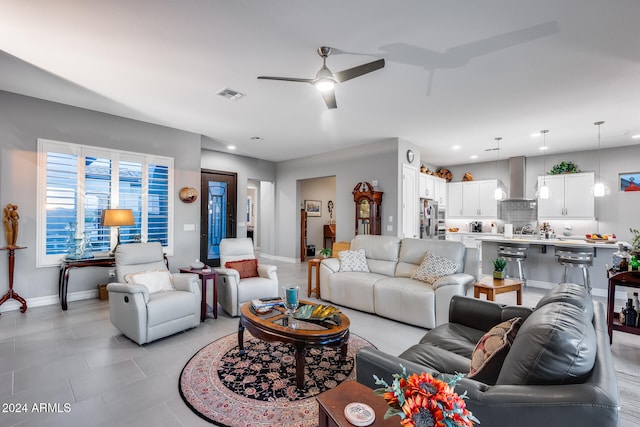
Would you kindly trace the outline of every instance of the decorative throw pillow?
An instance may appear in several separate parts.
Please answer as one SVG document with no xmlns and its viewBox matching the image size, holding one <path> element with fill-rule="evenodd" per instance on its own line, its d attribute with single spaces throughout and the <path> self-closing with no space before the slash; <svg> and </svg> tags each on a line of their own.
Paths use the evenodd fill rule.
<svg viewBox="0 0 640 427">
<path fill-rule="evenodd" d="M 139 284 L 145 286 L 150 294 L 174 290 L 173 282 L 173 278 L 170 272 L 165 270 L 157 270 L 153 271 L 149 271 L 127 274 L 124 279 L 129 283 Z"/>
<path fill-rule="evenodd" d="M 429 284 L 433 284 L 438 279 L 455 273 L 459 269 L 460 265 L 446 258 L 438 256 L 428 251 L 421 264 L 411 277 L 413 279 L 423 281 Z"/>
<path fill-rule="evenodd" d="M 241 279 L 249 278 L 254 277 L 259 277 L 258 270 L 257 271 L 258 263 L 258 259 L 244 259 L 246 260 L 230 261 L 225 263 L 225 268 L 234 269 L 238 271 Z"/>
<path fill-rule="evenodd" d="M 340 263 L 340 272 L 369 272 L 369 270 L 366 258 L 364 249 L 360 249 L 356 250 L 349 250 L 341 251 L 338 255 Z"/>
<path fill-rule="evenodd" d="M 519 316 L 496 325 L 481 338 L 476 345 L 472 354 L 470 371 L 468 377 L 491 385 L 495 384 L 505 359 L 509 351 L 522 322 Z"/>
</svg>

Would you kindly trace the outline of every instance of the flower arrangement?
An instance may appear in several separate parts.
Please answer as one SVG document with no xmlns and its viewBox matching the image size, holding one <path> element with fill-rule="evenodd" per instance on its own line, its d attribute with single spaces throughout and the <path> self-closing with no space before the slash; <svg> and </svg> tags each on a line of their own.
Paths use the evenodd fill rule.
<svg viewBox="0 0 640 427">
<path fill-rule="evenodd" d="M 427 373 L 407 375 L 406 368 L 402 366 L 402 374 L 393 374 L 394 379 L 391 385 L 374 375 L 375 383 L 384 387 L 373 390 L 376 394 L 384 397 L 390 407 L 383 418 L 387 419 L 394 415 L 398 415 L 402 418 L 401 425 L 408 427 L 449 427 L 462 426 L 470 427 L 479 422 L 466 407 L 464 400 L 466 392 L 460 396 L 454 392 L 454 385 L 465 375 L 457 373 L 447 382 L 435 378 Z"/>
</svg>

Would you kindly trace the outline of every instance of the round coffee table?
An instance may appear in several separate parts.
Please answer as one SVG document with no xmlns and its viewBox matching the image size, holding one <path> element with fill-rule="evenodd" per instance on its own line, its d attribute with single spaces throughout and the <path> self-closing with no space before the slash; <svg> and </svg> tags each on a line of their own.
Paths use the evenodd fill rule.
<svg viewBox="0 0 640 427">
<path fill-rule="evenodd" d="M 275 341 L 294 344 L 295 350 L 296 376 L 296 384 L 299 389 L 304 388 L 304 370 L 305 352 L 307 347 L 340 347 L 342 357 L 346 357 L 349 334 L 350 319 L 342 313 L 338 314 L 339 322 L 309 320 L 297 319 L 285 314 L 285 307 L 276 307 L 268 314 L 257 314 L 249 302 L 241 306 L 238 333 L 238 342 L 240 354 L 244 354 L 244 330 L 247 329 L 254 337 L 266 341 Z M 300 305 L 315 304 L 308 301 L 300 301 Z"/>
</svg>

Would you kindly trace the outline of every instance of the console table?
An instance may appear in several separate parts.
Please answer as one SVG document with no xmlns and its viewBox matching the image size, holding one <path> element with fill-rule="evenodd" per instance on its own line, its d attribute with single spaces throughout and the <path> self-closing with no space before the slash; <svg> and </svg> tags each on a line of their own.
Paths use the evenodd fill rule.
<svg viewBox="0 0 640 427">
<path fill-rule="evenodd" d="M 61 264 L 59 278 L 59 297 L 62 309 L 63 310 L 67 310 L 68 306 L 67 301 L 68 285 L 70 272 L 74 269 L 88 267 L 115 267 L 115 257 L 105 257 L 101 258 L 95 258 L 76 260 L 64 259 Z"/>
<path fill-rule="evenodd" d="M 15 258 L 15 251 L 21 249 L 26 249 L 26 247 L 14 246 L 10 246 L 6 247 L 0 248 L 0 250 L 4 250 L 8 251 L 8 267 L 9 289 L 5 295 L 0 299 L 0 306 L 9 299 L 13 299 L 21 303 L 20 311 L 25 314 L 27 307 L 26 300 L 19 296 L 13 289 L 13 281 Z"/>
<path fill-rule="evenodd" d="M 612 342 L 612 336 L 613 330 L 616 330 L 637 335 L 640 335 L 640 328 L 638 327 L 626 326 L 616 322 L 615 315 L 615 307 L 614 309 L 616 287 L 619 286 L 631 288 L 640 288 L 640 272 L 635 271 L 633 272 L 624 272 L 613 275 L 609 278 L 608 285 L 608 301 L 607 318 L 608 332 L 610 340 L 610 345 Z"/>
</svg>

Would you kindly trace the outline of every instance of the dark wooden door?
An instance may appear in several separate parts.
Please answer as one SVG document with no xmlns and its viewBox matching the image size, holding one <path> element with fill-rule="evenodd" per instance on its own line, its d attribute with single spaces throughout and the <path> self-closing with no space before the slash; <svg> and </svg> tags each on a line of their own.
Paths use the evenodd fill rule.
<svg viewBox="0 0 640 427">
<path fill-rule="evenodd" d="M 237 174 L 229 172 L 202 170 L 201 175 L 201 220 L 200 257 L 201 261 L 210 266 L 220 266 L 220 259 L 219 244 L 222 239 L 228 237 L 236 237 Z"/>
</svg>

